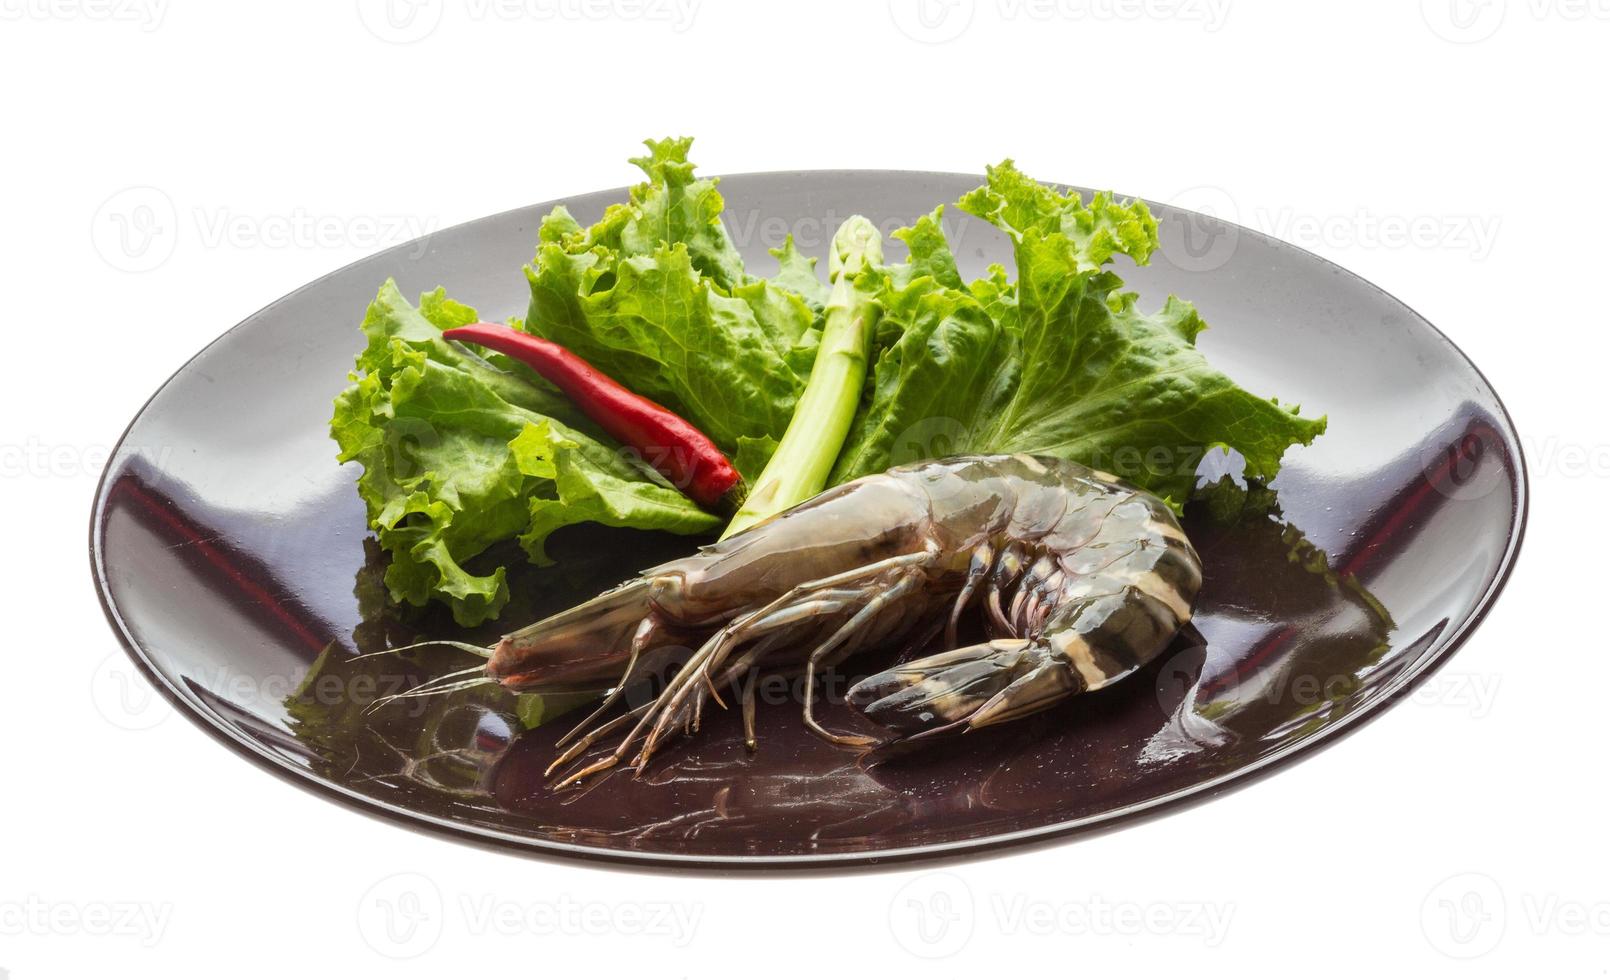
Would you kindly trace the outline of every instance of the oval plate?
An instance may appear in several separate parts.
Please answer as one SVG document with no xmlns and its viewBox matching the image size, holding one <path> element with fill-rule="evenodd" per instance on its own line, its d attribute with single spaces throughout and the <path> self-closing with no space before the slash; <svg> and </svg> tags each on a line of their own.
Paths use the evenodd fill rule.
<svg viewBox="0 0 1610 980">
<path fill-rule="evenodd" d="M 666 864 L 766 867 L 845 864 L 942 855 L 1093 830 L 1226 790 L 1327 744 L 1407 694 L 1467 637 L 1501 589 L 1520 546 L 1528 491 L 1517 439 L 1501 403 L 1479 372 L 1435 328 L 1383 291 L 1308 253 L 1248 230 L 1156 204 L 1164 246 L 1148 267 L 1123 271 L 1149 308 L 1173 293 L 1192 300 L 1214 328 L 1201 342 L 1211 360 L 1246 387 L 1330 416 L 1329 433 L 1287 456 L 1274 508 L 1253 500 L 1188 510 L 1187 527 L 1207 566 L 1195 628 L 1141 676 L 1027 721 L 970 735 L 941 752 L 863 759 L 810 737 L 787 686 L 761 692 L 758 753 L 745 754 L 735 712 L 714 712 L 699 737 L 675 742 L 642 779 L 612 775 L 579 792 L 553 793 L 541 776 L 563 724 L 521 732 L 511 697 L 488 690 L 367 707 L 380 695 L 464 664 L 441 652 L 351 660 L 354 654 L 428 637 L 486 638 L 594 594 L 653 562 L 690 551 L 693 541 L 584 526 L 555 537 L 553 569 L 510 568 L 515 600 L 502 622 L 467 635 L 437 610 L 405 614 L 383 601 L 383 557 L 369 537 L 352 467 L 338 467 L 326 423 L 362 340 L 356 325 L 381 281 L 392 276 L 409 296 L 439 286 L 491 319 L 524 314 L 528 291 L 519 267 L 532 255 L 543 204 L 474 221 L 368 258 L 296 291 L 233 328 L 176 372 L 129 426 L 96 494 L 91 529 L 92 570 L 107 616 L 133 660 L 183 712 L 239 753 L 294 782 L 375 814 L 470 841 L 550 854 Z M 977 176 L 911 172 L 800 172 L 726 177 L 727 226 L 753 270 L 772 268 L 765 252 L 791 233 L 807 254 L 820 254 L 840 219 L 860 211 L 891 230 L 978 185 Z M 965 277 L 1010 258 L 1004 238 L 951 208 L 945 222 Z M 585 223 L 626 193 L 616 189 L 563 202 Z"/>
</svg>

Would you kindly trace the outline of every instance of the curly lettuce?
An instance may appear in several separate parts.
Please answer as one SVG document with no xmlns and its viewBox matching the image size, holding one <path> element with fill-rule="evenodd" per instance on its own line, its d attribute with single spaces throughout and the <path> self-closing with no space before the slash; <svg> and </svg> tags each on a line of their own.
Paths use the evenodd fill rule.
<svg viewBox="0 0 1610 980">
<path fill-rule="evenodd" d="M 617 381 L 688 419 L 737 460 L 741 474 L 752 478 L 768 457 L 764 448 L 783 435 L 809 373 L 819 336 L 818 320 L 825 293 L 815 275 L 814 260 L 799 255 L 791 239 L 775 252 L 780 273 L 771 280 L 749 277 L 720 219 L 723 203 L 714 179 L 697 179 L 687 157 L 690 139 L 648 141 L 649 156 L 632 160 L 649 179 L 631 190 L 629 202 L 611 206 L 597 223 L 584 228 L 561 206 L 542 220 L 536 257 L 526 270 L 532 297 L 524 328 L 566 347 Z"/>
<path fill-rule="evenodd" d="M 1143 312 L 1112 266 L 1118 255 L 1143 265 L 1158 246 L 1157 225 L 1145 205 L 1098 194 L 1088 201 L 1031 180 L 1006 161 L 954 206 L 998 228 L 1012 243 L 1014 262 L 965 283 L 940 223 L 944 206 L 895 234 L 910 256 L 861 274 L 880 309 L 869 378 L 829 485 L 910 461 L 971 452 L 1030 452 L 1061 456 L 1118 474 L 1180 506 L 1191 495 L 1201 457 L 1218 446 L 1240 454 L 1248 477 L 1267 483 L 1292 445 L 1306 445 L 1325 430 L 1325 421 L 1242 389 L 1209 364 L 1194 344 L 1205 324 L 1192 305 L 1172 296 L 1157 312 Z M 553 387 L 517 361 L 445 341 L 441 331 L 476 321 L 476 311 L 435 290 L 410 304 L 390 281 L 381 288 L 362 325 L 367 342 L 330 423 L 342 460 L 362 464 L 358 487 L 379 543 L 392 555 L 384 579 L 392 600 L 419 605 L 444 600 L 464 626 L 497 616 L 509 598 L 504 571 L 483 554 L 496 543 L 515 540 L 539 563 L 551 533 L 582 521 L 695 535 L 714 532 L 721 524 L 593 426 Z M 773 253 L 779 268 L 767 279 L 749 273 L 723 223 L 718 181 L 696 176 L 686 139 L 648 141 L 648 155 L 633 160 L 646 178 L 589 226 L 560 206 L 541 220 L 535 257 L 525 270 L 531 301 L 522 329 L 562 344 L 629 388 L 680 413 L 712 438 L 750 480 L 763 470 L 795 413 L 819 347 L 827 289 L 791 239 Z"/>
<path fill-rule="evenodd" d="M 1143 265 L 1158 246 L 1157 224 L 1142 201 L 1122 203 L 1103 193 L 1089 201 L 1032 181 L 1008 161 L 988 169 L 987 183 L 959 200 L 958 207 L 1004 231 L 1014 246 L 1015 280 L 1000 265 L 972 284 L 963 284 L 940 226 L 941 209 L 896 234 L 911 250 L 908 264 L 889 268 L 881 292 L 883 344 L 861 412 L 832 477 L 834 484 L 916 459 L 970 452 L 1028 452 L 1068 458 L 1121 476 L 1180 507 L 1195 488 L 1197 464 L 1211 447 L 1231 448 L 1244 458 L 1248 478 L 1273 479 L 1289 446 L 1309 443 L 1325 430 L 1326 420 L 1301 418 L 1297 408 L 1249 393 L 1210 365 L 1194 344 L 1205 324 L 1192 304 L 1171 296 L 1159 312 L 1143 313 L 1109 264 L 1119 254 Z"/>
<path fill-rule="evenodd" d="M 564 398 L 533 375 L 528 377 L 440 338 L 442 330 L 477 320 L 475 310 L 449 300 L 440 288 L 411 305 L 389 280 L 370 306 L 362 325 L 370 343 L 358 358 L 352 386 L 337 396 L 331 431 L 340 448 L 339 460 L 362 464 L 358 487 L 379 542 L 392 556 L 384 579 L 393 600 L 422 606 L 434 598 L 448 603 L 457 622 L 469 627 L 497 615 L 509 598 L 503 567 L 473 572 L 466 563 L 499 541 L 518 538 L 533 560 L 545 563 L 544 542 L 558 528 L 587 521 L 688 534 L 707 533 L 721 524 L 640 462 L 590 431 Z"/>
<path fill-rule="evenodd" d="M 418 605 L 445 600 L 459 623 L 471 626 L 498 615 L 508 599 L 505 569 L 480 556 L 495 543 L 517 539 L 533 561 L 546 564 L 548 535 L 583 521 L 685 534 L 711 533 L 721 524 L 581 416 L 559 392 L 521 363 L 444 340 L 441 331 L 477 321 L 477 312 L 436 290 L 413 305 L 388 281 L 362 322 L 368 342 L 330 423 L 342 460 L 362 464 L 358 485 L 379 543 L 392 555 L 385 581 L 393 600 Z M 790 241 L 775 253 L 780 271 L 771 281 L 749 275 L 720 218 L 723 203 L 714 179 L 697 178 L 684 140 L 648 141 L 649 154 L 633 161 L 647 178 L 592 225 L 584 228 L 561 206 L 541 221 L 536 257 L 526 271 L 533 299 L 525 328 L 570 348 L 628 387 L 677 411 L 711 436 L 747 475 L 760 472 L 787 424 L 812 365 L 825 289 L 815 280 L 814 260 L 800 255 Z"/>
</svg>

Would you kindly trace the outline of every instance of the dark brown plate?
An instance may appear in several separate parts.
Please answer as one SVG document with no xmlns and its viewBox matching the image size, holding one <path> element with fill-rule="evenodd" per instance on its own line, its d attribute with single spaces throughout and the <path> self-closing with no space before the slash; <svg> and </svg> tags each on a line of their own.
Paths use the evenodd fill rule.
<svg viewBox="0 0 1610 980">
<path fill-rule="evenodd" d="M 759 710 L 760 752 L 743 753 L 733 712 L 715 712 L 699 737 L 674 743 L 644 778 L 610 777 L 581 792 L 552 793 L 540 776 L 561 725 L 518 734 L 509 697 L 483 691 L 362 710 L 379 693 L 462 666 L 460 657 L 437 652 L 351 661 L 352 654 L 426 637 L 465 636 L 442 615 L 389 608 L 378 584 L 383 558 L 368 538 L 353 470 L 337 467 L 325 423 L 361 340 L 355 323 L 386 276 L 411 295 L 440 285 L 490 318 L 524 313 L 527 292 L 520 266 L 531 255 L 543 204 L 471 222 L 359 262 L 296 291 L 241 323 L 192 359 L 157 392 L 128 429 L 97 491 L 90 554 L 105 613 L 132 658 L 183 712 L 236 751 L 294 782 L 375 814 L 467 840 L 545 854 L 673 864 L 764 867 L 859 863 L 947 854 L 1092 830 L 1224 791 L 1328 743 L 1407 694 L 1465 640 L 1504 584 L 1520 544 L 1528 494 L 1513 425 L 1485 379 L 1446 338 L 1400 302 L 1328 262 L 1260 234 L 1158 205 L 1166 246 L 1150 267 L 1125 271 L 1147 305 L 1173 292 L 1195 301 L 1214 328 L 1201 341 L 1212 360 L 1246 386 L 1330 415 L 1330 433 L 1287 457 L 1275 509 L 1253 502 L 1225 513 L 1193 505 L 1186 524 L 1208 567 L 1194 631 L 1142 676 L 1039 717 L 951 742 L 943 751 L 872 760 L 822 744 L 803 731 L 791 693 L 777 690 Z M 857 212 L 900 225 L 977 185 L 978 177 L 932 173 L 816 172 L 733 176 L 724 181 L 730 230 L 754 269 L 789 231 L 814 255 L 841 218 Z M 571 604 L 655 561 L 693 548 L 690 540 L 578 527 L 556 541 L 557 568 L 519 570 L 507 627 Z M 1008 257 L 1002 238 L 958 214 L 947 219 L 965 275 Z M 585 221 L 625 193 L 611 190 L 564 202 Z"/>
</svg>

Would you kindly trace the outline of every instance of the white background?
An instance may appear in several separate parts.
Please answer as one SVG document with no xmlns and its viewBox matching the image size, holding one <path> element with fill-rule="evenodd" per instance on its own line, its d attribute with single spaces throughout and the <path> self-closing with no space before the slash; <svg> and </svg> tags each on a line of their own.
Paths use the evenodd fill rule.
<svg viewBox="0 0 1610 980">
<path fill-rule="evenodd" d="M 0 71 L 5 109 L 0 255 L 7 317 L 3 409 L 5 677 L 0 686 L 5 761 L 0 811 L 0 978 L 339 975 L 394 965 L 405 975 L 605 976 L 1032 975 L 1431 974 L 1602 976 L 1610 965 L 1610 866 L 1604 829 L 1604 506 L 1608 498 L 1604 95 L 1610 82 L 1610 5 L 1554 0 L 1148 0 L 925 0 L 783 3 L 730 0 L 556 0 L 385 8 L 385 0 L 247 5 L 177 0 L 0 0 Z M 120 699 L 127 668 L 94 600 L 85 554 L 86 514 L 104 452 L 160 380 L 223 329 L 315 276 L 416 234 L 518 205 L 630 182 L 624 158 L 644 135 L 686 133 L 708 172 L 834 167 L 971 170 L 1010 154 L 1034 175 L 1204 207 L 1307 247 L 1373 280 L 1437 323 L 1484 369 L 1517 418 L 1536 482 L 1529 541 L 1508 591 L 1465 650 L 1413 701 L 1286 773 L 1197 808 L 1097 839 L 926 870 L 768 881 L 662 876 L 517 859 L 427 838 L 341 809 L 243 763 L 142 690 Z M 414 892 L 428 916 L 405 943 L 374 927 L 378 902 Z M 915 901 L 947 916 L 948 930 L 919 932 Z M 489 928 L 480 915 L 513 908 L 528 924 Z"/>
</svg>

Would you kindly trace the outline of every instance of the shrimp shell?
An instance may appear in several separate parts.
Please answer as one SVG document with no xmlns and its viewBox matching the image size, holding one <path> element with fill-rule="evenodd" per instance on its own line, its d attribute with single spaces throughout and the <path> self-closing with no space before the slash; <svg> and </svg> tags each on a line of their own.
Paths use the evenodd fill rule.
<svg viewBox="0 0 1610 980">
<path fill-rule="evenodd" d="M 828 731 L 813 718 L 815 673 L 859 651 L 902 642 L 916 649 L 943 632 L 946 650 L 900 663 L 855 684 L 847 695 L 851 705 L 899 738 L 925 737 L 1008 722 L 1121 680 L 1161 653 L 1189 618 L 1201 581 L 1201 562 L 1166 503 L 1105 474 L 1056 457 L 962 456 L 902 466 L 842 485 L 692 556 L 658 566 L 598 598 L 502 638 L 494 650 L 487 673 L 513 691 L 614 688 L 604 704 L 566 737 L 554 770 L 571 763 L 601 739 L 625 729 L 613 752 L 563 777 L 575 782 L 628 759 L 640 773 L 660 745 L 677 731 L 695 731 L 706 703 L 759 670 L 804 670 L 804 723 L 822 737 L 846 745 L 872 745 L 871 738 Z M 592 730 L 587 729 L 629 688 L 679 662 L 655 699 Z M 970 610 L 983 617 L 989 640 L 957 647 L 959 624 Z M 739 697 L 753 746 L 753 683 L 741 683 Z"/>
</svg>

